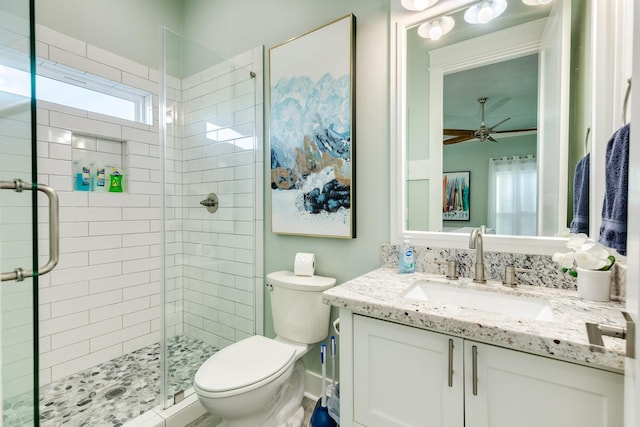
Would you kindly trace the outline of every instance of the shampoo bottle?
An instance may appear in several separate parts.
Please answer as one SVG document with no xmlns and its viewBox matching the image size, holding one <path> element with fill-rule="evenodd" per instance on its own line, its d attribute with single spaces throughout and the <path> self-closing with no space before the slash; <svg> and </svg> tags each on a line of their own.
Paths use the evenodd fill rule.
<svg viewBox="0 0 640 427">
<path fill-rule="evenodd" d="M 415 271 L 415 267 L 414 252 L 409 240 L 404 240 L 401 249 L 399 256 L 399 271 L 401 274 L 408 273 L 412 273 Z"/>
</svg>

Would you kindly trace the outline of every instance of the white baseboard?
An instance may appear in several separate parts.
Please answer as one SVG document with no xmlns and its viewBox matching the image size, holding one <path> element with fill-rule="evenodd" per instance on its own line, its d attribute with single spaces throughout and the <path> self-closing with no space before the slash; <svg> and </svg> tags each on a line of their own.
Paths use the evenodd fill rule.
<svg viewBox="0 0 640 427">
<path fill-rule="evenodd" d="M 322 393 L 322 379 L 321 375 L 314 372 L 306 371 L 305 382 L 305 397 L 315 400 L 319 399 Z M 331 395 L 331 392 L 333 388 L 333 382 L 327 378 L 327 396 Z"/>
</svg>

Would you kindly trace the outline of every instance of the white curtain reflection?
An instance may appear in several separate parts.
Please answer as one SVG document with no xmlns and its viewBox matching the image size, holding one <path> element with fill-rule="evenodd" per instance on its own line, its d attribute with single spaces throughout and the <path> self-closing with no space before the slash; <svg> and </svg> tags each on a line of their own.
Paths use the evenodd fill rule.
<svg viewBox="0 0 640 427">
<path fill-rule="evenodd" d="M 519 235 L 536 235 L 537 202 L 536 198 L 537 190 L 537 164 L 535 155 L 519 156 L 496 158 L 489 159 L 488 180 L 489 178 L 488 226 L 496 229 L 496 234 Z"/>
</svg>

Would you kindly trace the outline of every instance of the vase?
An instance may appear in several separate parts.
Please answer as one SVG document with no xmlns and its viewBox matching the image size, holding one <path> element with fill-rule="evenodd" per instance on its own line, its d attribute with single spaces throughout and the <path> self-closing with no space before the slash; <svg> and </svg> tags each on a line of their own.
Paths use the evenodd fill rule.
<svg viewBox="0 0 640 427">
<path fill-rule="evenodd" d="M 577 288 L 579 296 L 584 299 L 596 301 L 610 301 L 611 283 L 611 270 L 604 271 L 584 269 L 577 267 Z"/>
</svg>

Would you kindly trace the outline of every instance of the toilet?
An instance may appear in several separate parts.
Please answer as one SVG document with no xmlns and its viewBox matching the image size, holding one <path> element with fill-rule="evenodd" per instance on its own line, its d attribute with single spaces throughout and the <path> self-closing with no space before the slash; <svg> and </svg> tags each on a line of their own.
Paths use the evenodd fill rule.
<svg viewBox="0 0 640 427">
<path fill-rule="evenodd" d="M 194 388 L 199 400 L 208 411 L 223 418 L 225 427 L 301 427 L 304 416 L 302 405 L 304 387 L 305 369 L 301 359 L 315 343 L 322 341 L 328 336 L 330 307 L 322 303 L 322 292 L 334 286 L 336 279 L 319 276 L 296 276 L 293 272 L 280 271 L 267 274 L 267 283 L 271 293 L 271 305 L 276 338 L 271 339 L 258 335 L 241 340 L 217 352 L 204 362 L 195 374 Z"/>
</svg>

